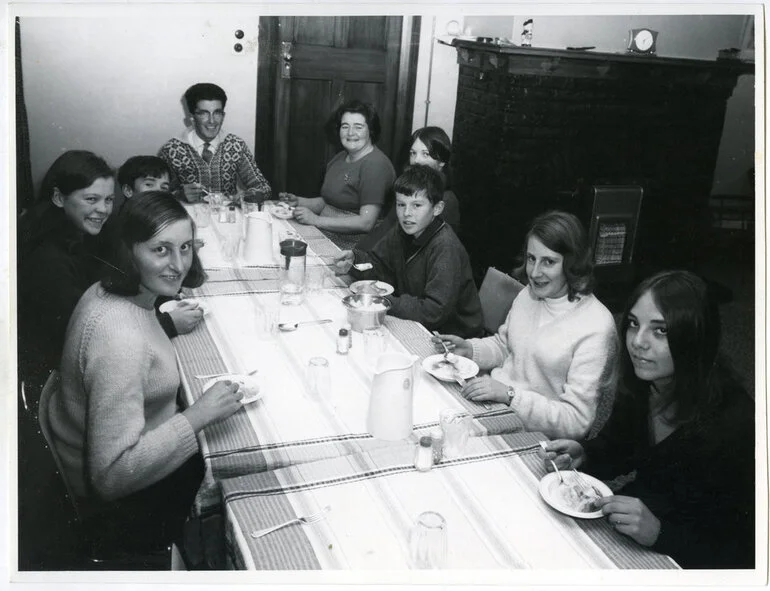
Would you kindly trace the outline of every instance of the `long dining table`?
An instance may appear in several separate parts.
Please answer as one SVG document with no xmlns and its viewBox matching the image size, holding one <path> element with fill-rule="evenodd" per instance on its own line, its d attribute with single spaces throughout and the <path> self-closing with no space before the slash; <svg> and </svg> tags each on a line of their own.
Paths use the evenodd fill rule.
<svg viewBox="0 0 770 591">
<path fill-rule="evenodd" d="M 222 226 L 214 216 L 206 227 L 198 227 L 197 236 L 205 245 L 198 251 L 209 278 L 204 285 L 184 293 L 206 306 L 204 321 L 191 333 L 174 338 L 186 405 L 200 398 L 209 375 L 257 373 L 261 397 L 198 434 L 206 473 L 194 506 L 199 517 L 225 518 L 221 539 L 228 568 L 266 570 L 409 569 L 408 531 L 420 511 L 437 511 L 446 517 L 448 532 L 447 568 L 548 569 L 548 555 L 558 551 L 563 568 L 677 568 L 671 559 L 646 550 L 614 531 L 604 519 L 580 520 L 557 513 L 538 496 L 538 483 L 545 471 L 535 451 L 543 434 L 525 432 L 518 416 L 503 404 L 477 404 L 462 397 L 456 384 L 440 381 L 419 368 L 414 384 L 412 435 L 397 442 L 375 438 L 367 431 L 366 416 L 375 373 L 374 364 L 365 357 L 362 334 L 355 332 L 347 355 L 336 353 L 337 330 L 348 321 L 341 299 L 349 293 L 350 278 L 336 276 L 330 263 L 340 249 L 316 228 L 276 217 L 271 222 L 274 262 L 247 265 L 240 253 L 228 260 L 220 246 L 227 232 L 239 231 L 238 224 Z M 459 456 L 445 459 L 428 472 L 418 472 L 413 465 L 417 441 L 438 426 L 440 410 L 462 410 L 470 414 L 470 440 Z M 299 305 L 281 305 L 279 291 L 280 263 L 278 240 L 296 235 L 308 244 L 307 275 L 316 274 L 316 286 Z M 413 356 L 417 363 L 436 352 L 429 331 L 418 323 L 386 316 L 383 326 L 387 350 Z M 324 356 L 329 362 L 331 386 L 327 395 L 312 394 L 305 371 L 310 357 Z M 284 528 L 257 540 L 250 536 L 253 531 L 328 507 L 328 514 L 317 524 Z M 265 331 L 265 317 L 282 322 L 329 319 L 329 323 L 303 326 L 292 332 Z"/>
<path fill-rule="evenodd" d="M 347 313 L 341 301 L 349 292 L 350 277 L 337 277 L 329 263 L 340 250 L 316 228 L 276 217 L 271 222 L 276 263 L 248 266 L 239 255 L 234 261 L 225 261 L 220 248 L 220 236 L 233 228 L 222 228 L 214 216 L 211 224 L 198 230 L 198 237 L 205 245 L 198 251 L 209 278 L 204 285 L 185 294 L 203 304 L 207 310 L 202 324 L 191 333 L 174 338 L 186 404 L 191 404 L 200 397 L 208 381 L 195 376 L 256 371 L 262 399 L 246 405 L 229 418 L 206 428 L 198 438 L 207 471 L 195 505 L 201 516 L 220 510 L 219 482 L 227 478 L 272 470 L 326 458 L 364 452 L 393 444 L 369 435 L 366 424 L 369 397 L 374 377 L 374 367 L 364 355 L 363 336 L 354 330 L 348 355 L 336 354 L 337 330 L 347 322 Z M 419 368 L 414 390 L 414 432 L 409 438 L 413 443 L 438 425 L 439 411 L 448 408 L 467 411 L 472 417 L 473 435 L 488 435 L 521 431 L 521 420 L 503 404 L 483 405 L 463 399 L 455 383 L 440 382 Z M 293 233 L 308 243 L 307 270 L 321 275 L 318 292 L 307 294 L 301 305 L 280 305 L 278 240 Z M 387 316 L 384 323 L 387 351 L 413 355 L 419 361 L 436 352 L 430 332 L 418 323 Z M 331 386 L 329 395 L 321 398 L 312 394 L 305 374 L 309 358 L 323 356 L 329 361 Z M 300 327 L 292 332 L 274 331 L 266 336 L 258 325 L 265 315 L 275 314 L 280 322 L 331 319 L 330 323 Z"/>
</svg>

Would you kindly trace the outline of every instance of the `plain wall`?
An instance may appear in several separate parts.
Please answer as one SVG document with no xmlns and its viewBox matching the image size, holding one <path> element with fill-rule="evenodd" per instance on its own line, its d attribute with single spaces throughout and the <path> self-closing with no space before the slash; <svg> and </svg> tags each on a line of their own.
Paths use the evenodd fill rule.
<svg viewBox="0 0 770 591">
<path fill-rule="evenodd" d="M 70 149 L 88 149 L 104 157 L 116 169 L 131 155 L 156 153 L 165 141 L 180 134 L 185 126 L 185 112 L 182 102 L 182 94 L 191 84 L 204 81 L 218 83 L 227 93 L 225 128 L 237 134 L 253 147 L 255 127 L 258 16 L 244 17 L 191 18 L 99 17 L 58 18 L 40 17 L 21 17 L 21 28 L 24 90 L 29 123 L 32 172 L 36 188 L 50 164 L 63 152 Z M 238 55 L 232 50 L 235 29 L 243 30 L 245 51 Z"/>
<path fill-rule="evenodd" d="M 174 15 L 164 13 L 155 18 L 86 16 L 72 18 L 27 16 L 21 18 L 23 73 L 30 132 L 32 173 L 36 186 L 54 159 L 68 149 L 88 149 L 98 153 L 116 168 L 134 154 L 155 154 L 163 142 L 181 133 L 186 119 L 180 98 L 186 87 L 201 80 L 218 83 L 228 92 L 226 127 L 253 147 L 256 116 L 258 14 L 179 17 L 179 9 Z M 412 129 L 437 124 L 452 137 L 458 73 L 456 49 L 438 42 L 438 38 L 448 42 L 447 24 L 455 19 L 463 33 L 484 36 L 498 36 L 506 29 L 515 43 L 524 19 L 534 18 L 534 46 L 563 48 L 569 45 L 596 45 L 598 51 L 625 52 L 628 29 L 646 25 L 659 31 L 658 55 L 714 60 L 719 49 L 740 46 L 744 20 L 743 15 L 707 15 L 539 16 L 535 14 L 492 16 L 463 14 L 460 10 L 422 17 Z M 744 192 L 738 185 L 754 162 L 753 77 L 744 77 L 729 103 L 714 192 Z M 243 30 L 245 51 L 238 55 L 232 50 L 235 29 Z"/>
</svg>

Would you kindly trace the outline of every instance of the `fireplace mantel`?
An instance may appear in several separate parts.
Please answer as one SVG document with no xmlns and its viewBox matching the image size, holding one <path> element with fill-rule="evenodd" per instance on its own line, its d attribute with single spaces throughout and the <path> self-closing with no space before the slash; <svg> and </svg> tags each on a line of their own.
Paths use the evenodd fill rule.
<svg viewBox="0 0 770 591">
<path fill-rule="evenodd" d="M 532 74 L 571 78 L 617 79 L 631 76 L 654 79 L 666 75 L 671 68 L 677 68 L 677 76 L 683 76 L 682 82 L 693 81 L 701 83 L 711 81 L 722 80 L 727 84 L 739 74 L 754 73 L 754 64 L 732 59 L 704 60 L 666 57 L 628 53 L 615 53 L 575 50 L 566 50 L 515 46 L 454 39 L 451 45 L 456 46 L 459 64 L 477 69 L 481 72 L 491 70 L 506 71 L 511 74 Z"/>
<path fill-rule="evenodd" d="M 453 186 L 461 202 L 462 238 L 470 253 L 477 278 L 491 265 L 510 271 L 530 219 L 549 208 L 572 210 L 589 225 L 590 204 L 581 201 L 581 189 L 596 184 L 640 184 L 644 189 L 637 253 L 641 274 L 667 266 L 694 268 L 708 225 L 708 203 L 724 121 L 726 105 L 740 75 L 754 73 L 753 64 L 731 59 L 701 60 L 618 53 L 519 47 L 455 39 L 459 74 L 452 154 Z"/>
</svg>

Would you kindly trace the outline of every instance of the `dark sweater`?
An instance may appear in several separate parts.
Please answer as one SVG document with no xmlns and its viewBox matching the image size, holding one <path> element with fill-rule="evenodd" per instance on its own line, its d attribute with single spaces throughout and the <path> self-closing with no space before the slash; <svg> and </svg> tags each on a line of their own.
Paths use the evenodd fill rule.
<svg viewBox="0 0 770 591">
<path fill-rule="evenodd" d="M 477 289 L 473 280 L 468 254 L 452 229 L 439 217 L 427 227 L 419 238 L 415 239 L 403 232 L 399 225 L 394 226 L 368 253 L 354 249 L 355 263 L 370 262 L 374 266 L 371 271 L 360 273 L 352 269 L 351 274 L 356 277 L 374 277 L 394 285 L 394 294 L 388 297 L 392 305 L 389 313 L 399 318 L 418 321 L 430 330 L 453 334 L 466 338 L 482 336 L 482 311 Z"/>
<path fill-rule="evenodd" d="M 735 387 L 727 391 L 721 407 L 695 423 L 683 424 L 656 445 L 651 444 L 648 429 L 648 404 L 646 396 L 619 395 L 609 421 L 595 439 L 583 443 L 587 458 L 586 471 L 602 479 L 611 479 L 635 470 L 635 478 L 616 493 L 639 498 L 661 522 L 661 531 L 652 549 L 671 556 L 684 568 L 754 568 L 754 402 L 742 389 Z"/>
<path fill-rule="evenodd" d="M 78 301 L 87 288 L 98 280 L 101 274 L 102 264 L 94 255 L 101 245 L 92 237 L 76 233 L 65 220 L 64 224 L 20 256 L 18 292 L 19 338 L 23 355 L 35 360 L 45 368 L 52 369 L 58 366 L 68 321 Z"/>
</svg>

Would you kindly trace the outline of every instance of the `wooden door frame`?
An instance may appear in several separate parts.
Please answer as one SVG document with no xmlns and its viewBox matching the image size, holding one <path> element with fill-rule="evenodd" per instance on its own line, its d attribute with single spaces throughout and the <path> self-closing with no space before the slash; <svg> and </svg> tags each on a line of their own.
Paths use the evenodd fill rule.
<svg viewBox="0 0 770 591">
<path fill-rule="evenodd" d="M 274 193 L 285 190 L 277 166 L 277 161 L 275 157 L 276 121 L 275 103 L 277 88 L 276 80 L 280 55 L 279 16 L 264 16 L 259 18 L 259 29 L 255 142 L 254 150 L 257 163 L 271 185 Z M 392 153 L 388 154 L 396 167 L 401 160 L 401 152 L 411 132 L 414 104 L 421 17 L 404 15 L 402 25 L 394 113 L 392 129 L 382 131 L 391 134 Z"/>
</svg>

